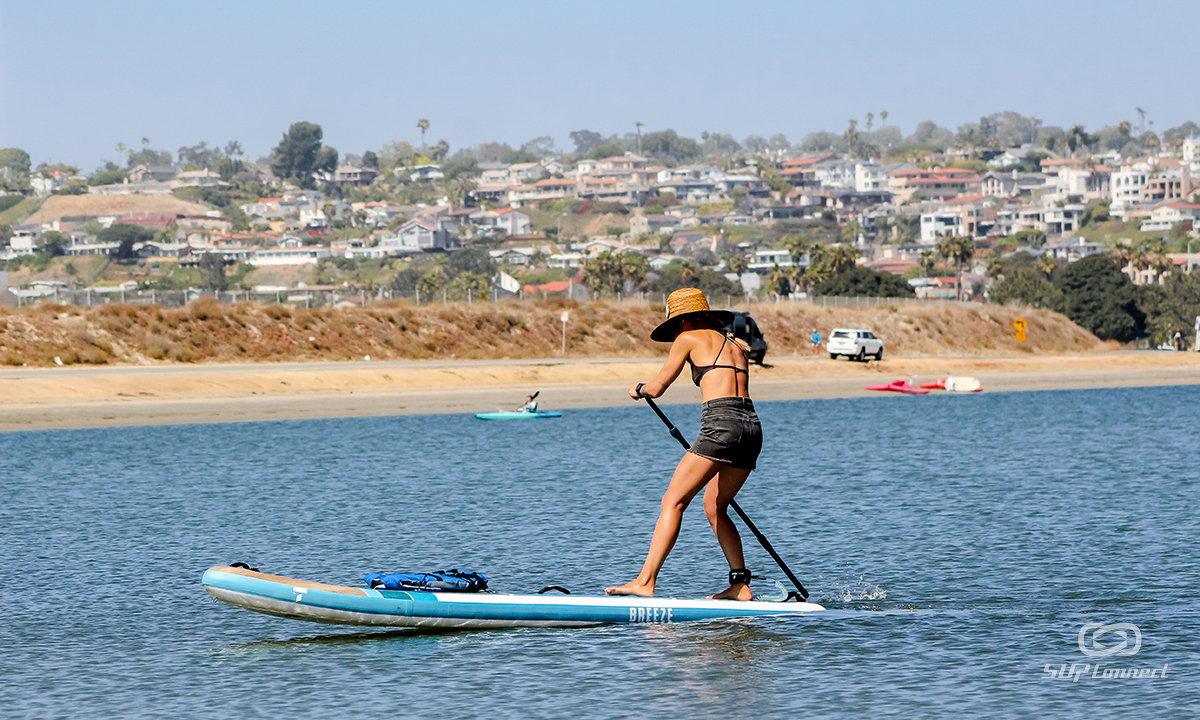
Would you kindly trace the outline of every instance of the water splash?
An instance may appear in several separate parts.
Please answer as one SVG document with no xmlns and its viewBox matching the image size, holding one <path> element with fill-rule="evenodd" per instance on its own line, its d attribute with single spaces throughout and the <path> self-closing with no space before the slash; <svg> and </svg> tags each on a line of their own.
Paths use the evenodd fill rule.
<svg viewBox="0 0 1200 720">
<path fill-rule="evenodd" d="M 887 599 L 887 592 L 877 584 L 867 582 L 863 574 L 856 579 L 846 584 L 835 581 L 831 583 L 834 594 L 834 599 L 841 602 L 851 602 L 861 600 L 877 601 Z"/>
</svg>

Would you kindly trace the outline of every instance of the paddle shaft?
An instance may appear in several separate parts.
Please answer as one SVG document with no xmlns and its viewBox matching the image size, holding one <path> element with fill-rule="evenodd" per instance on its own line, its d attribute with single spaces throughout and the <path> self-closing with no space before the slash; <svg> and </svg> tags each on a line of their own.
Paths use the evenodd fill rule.
<svg viewBox="0 0 1200 720">
<path fill-rule="evenodd" d="M 758 541 L 782 570 L 799 592 L 802 598 L 806 600 L 809 596 L 808 592 L 776 551 L 736 501 L 731 498 L 730 505 L 746 525 Z M 642 395 L 650 407 L 658 416 L 667 427 L 671 436 L 677 440 L 685 450 L 689 450 L 689 445 L 679 430 L 673 424 L 650 397 Z"/>
</svg>

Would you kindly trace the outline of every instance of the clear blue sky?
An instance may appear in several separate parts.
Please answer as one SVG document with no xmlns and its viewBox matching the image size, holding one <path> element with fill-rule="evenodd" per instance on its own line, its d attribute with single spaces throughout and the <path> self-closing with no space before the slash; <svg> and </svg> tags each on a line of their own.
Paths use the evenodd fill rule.
<svg viewBox="0 0 1200 720">
<path fill-rule="evenodd" d="M 1137 118 L 1134 107 L 1143 106 L 1159 130 L 1199 117 L 1195 80 L 1200 2 L 798 2 L 356 2 L 169 2 L 59 2 L 9 2 L 0 16 L 0 145 L 25 148 L 38 162 L 63 160 L 93 171 L 104 159 L 116 159 L 115 143 L 137 146 L 143 136 L 157 149 L 239 140 L 251 159 L 267 153 L 290 123 L 304 119 L 324 126 L 326 142 L 344 153 L 375 149 L 392 138 L 418 142 L 417 118 L 430 119 L 429 142 L 445 139 L 455 148 L 496 139 L 517 145 L 535 136 L 550 135 L 569 150 L 568 132 L 585 128 L 608 134 L 629 132 L 640 119 L 650 131 L 669 127 L 693 138 L 704 130 L 735 135 L 785 133 L 793 143 L 812 130 L 843 131 L 848 119 L 885 109 L 906 134 L 924 118 L 952 129 L 995 111 L 1011 110 L 1034 115 L 1050 125 L 1084 124 L 1091 128 Z"/>
</svg>

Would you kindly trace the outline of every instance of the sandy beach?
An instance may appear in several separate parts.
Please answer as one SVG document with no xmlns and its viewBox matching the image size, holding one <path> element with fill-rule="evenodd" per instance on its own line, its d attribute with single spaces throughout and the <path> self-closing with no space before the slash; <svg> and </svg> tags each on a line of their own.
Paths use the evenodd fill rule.
<svg viewBox="0 0 1200 720">
<path fill-rule="evenodd" d="M 488 411 L 517 405 L 528 391 L 540 390 L 543 408 L 563 409 L 617 405 L 630 402 L 625 393 L 631 383 L 652 378 L 660 363 L 650 359 L 575 360 L 527 360 L 321 363 L 278 365 L 170 365 L 151 367 L 0 369 L 0 430 L 100 427 L 122 425 L 194 423 Z M 771 359 L 768 367 L 752 369 L 754 397 L 760 401 L 883 395 L 864 388 L 902 378 L 917 384 L 953 374 L 978 377 L 989 392 L 1190 384 L 1200 384 L 1200 355 L 1194 353 L 1121 352 L 1117 353 L 1038 357 L 894 358 L 878 363 L 860 364 L 814 356 Z M 699 402 L 699 391 L 686 381 L 678 381 L 663 400 L 665 404 Z"/>
</svg>

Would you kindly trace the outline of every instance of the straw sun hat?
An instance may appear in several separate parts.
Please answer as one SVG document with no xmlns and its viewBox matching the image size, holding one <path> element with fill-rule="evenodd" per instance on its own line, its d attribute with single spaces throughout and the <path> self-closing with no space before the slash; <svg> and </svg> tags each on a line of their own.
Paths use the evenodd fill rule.
<svg viewBox="0 0 1200 720">
<path fill-rule="evenodd" d="M 672 342 L 679 333 L 680 323 L 684 318 L 699 322 L 710 318 L 715 329 L 720 329 L 733 322 L 734 316 L 732 312 L 724 310 L 711 310 L 702 290 L 695 288 L 683 288 L 668 295 L 666 306 L 666 320 L 651 333 L 651 339 L 660 342 Z"/>
</svg>

